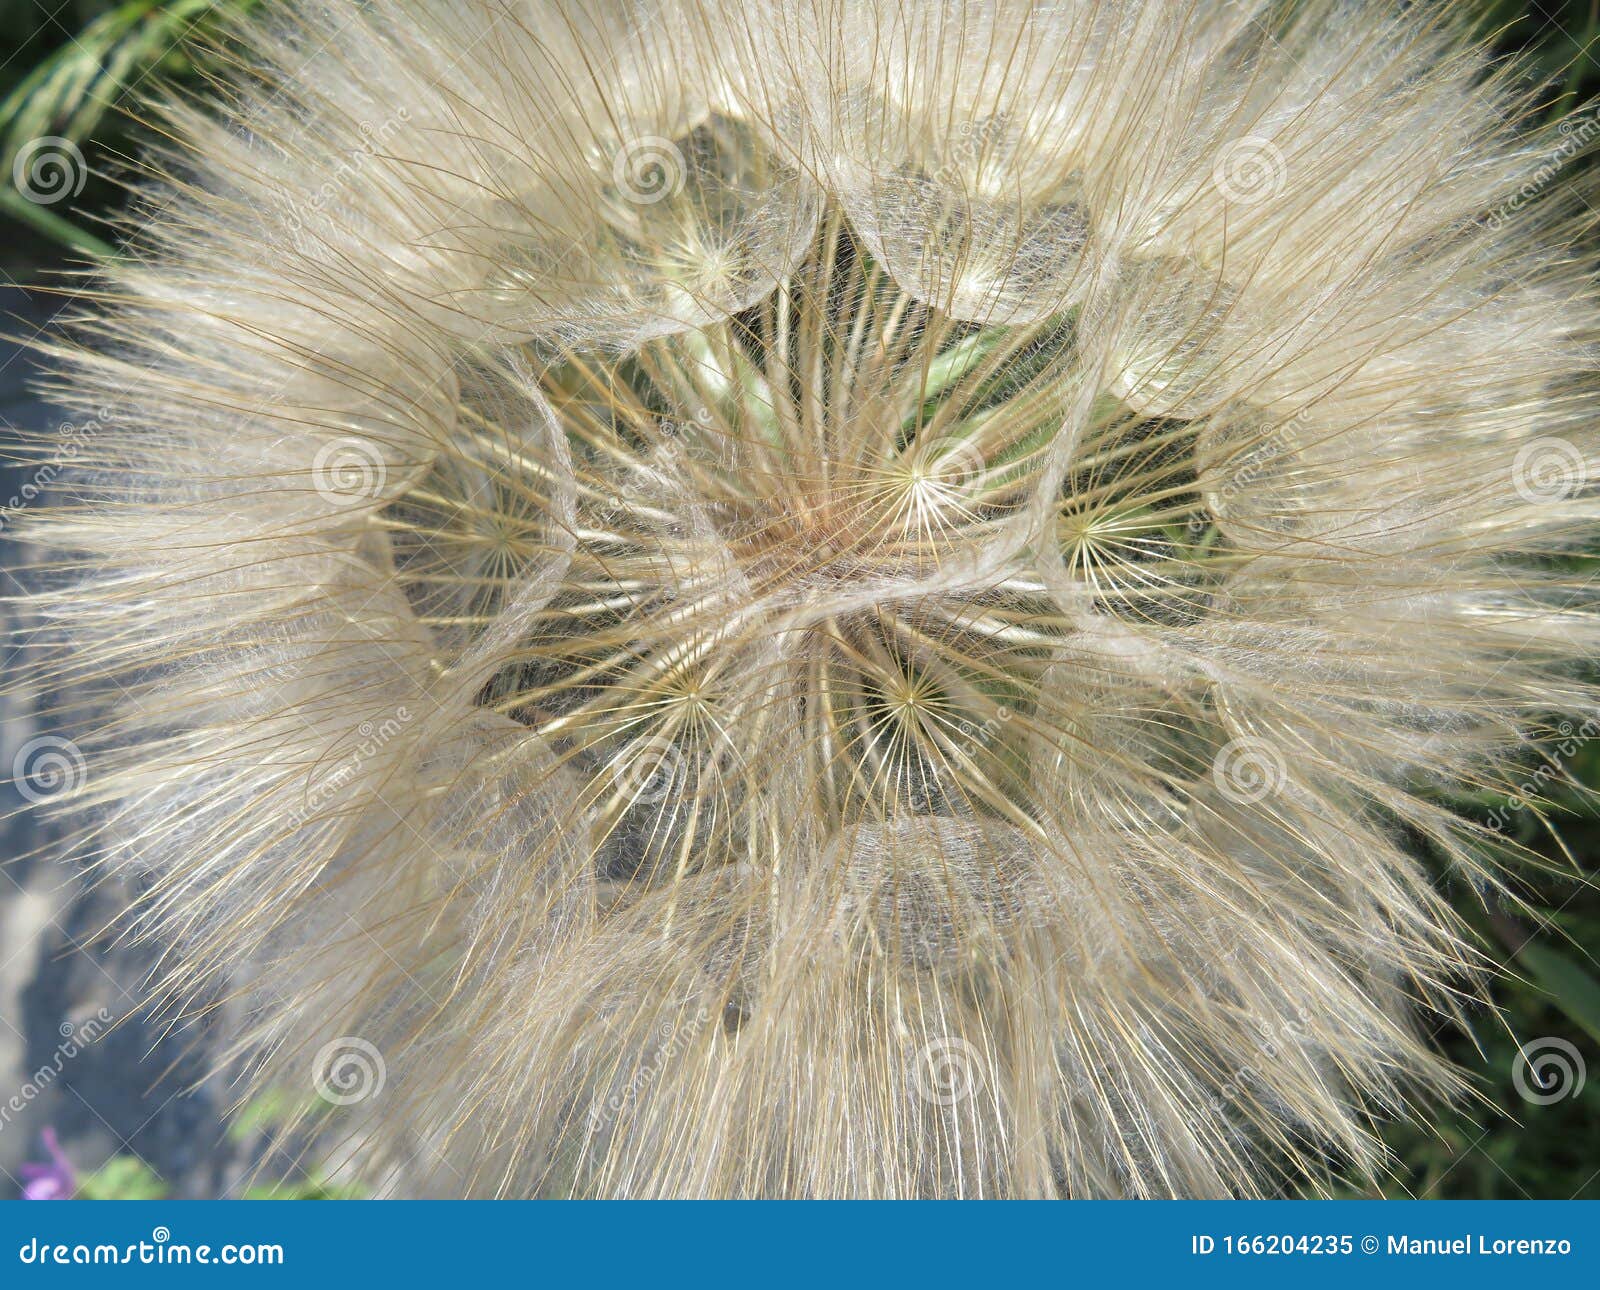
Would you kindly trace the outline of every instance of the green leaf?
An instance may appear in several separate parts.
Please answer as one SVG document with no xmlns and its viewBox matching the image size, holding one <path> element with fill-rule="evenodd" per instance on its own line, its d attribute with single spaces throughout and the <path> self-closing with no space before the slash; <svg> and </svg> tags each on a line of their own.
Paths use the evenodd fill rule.
<svg viewBox="0 0 1600 1290">
<path fill-rule="evenodd" d="M 1540 943 L 1530 942 L 1517 953 L 1517 960 L 1564 1013 L 1600 1043 L 1600 983 L 1590 974 L 1563 954 Z"/>
<path fill-rule="evenodd" d="M 52 133 L 82 144 L 100 128 L 103 119 L 129 89 L 135 88 L 154 72 L 169 65 L 184 71 L 190 66 L 184 43 L 199 29 L 213 25 L 218 15 L 242 13 L 253 7 L 256 0 L 132 0 L 95 19 L 32 70 L 0 106 L 0 129 L 4 129 L 8 159 L 30 140 Z"/>
<path fill-rule="evenodd" d="M 63 139 L 76 148 L 107 132 L 107 116 L 125 95 L 145 84 L 156 73 L 188 74 L 198 66 L 190 53 L 193 35 L 215 27 L 220 17 L 240 15 L 255 7 L 258 0 L 130 0 L 99 16 L 35 65 L 0 103 L 0 160 L 7 172 L 42 139 Z M 7 213 L 74 250 L 101 257 L 113 254 L 112 247 L 56 212 L 30 202 L 6 185 L 0 204 Z"/>
<path fill-rule="evenodd" d="M 306 1096 L 279 1087 L 270 1087 L 263 1090 L 233 1113 L 227 1131 L 230 1141 L 245 1142 L 260 1134 L 269 1134 L 275 1130 L 299 1123 L 315 1121 L 327 1111 L 327 1104 L 314 1097 Z"/>
<path fill-rule="evenodd" d="M 357 1185 L 336 1183 L 320 1172 L 303 1179 L 291 1182 L 265 1184 L 248 1189 L 243 1196 L 247 1200 L 357 1200 L 367 1198 L 367 1193 Z"/>
<path fill-rule="evenodd" d="M 162 1199 L 168 1195 L 168 1190 L 157 1174 L 134 1156 L 117 1156 L 108 1161 L 99 1169 L 81 1178 L 74 1199 L 103 1200 L 127 1200 Z"/>
</svg>

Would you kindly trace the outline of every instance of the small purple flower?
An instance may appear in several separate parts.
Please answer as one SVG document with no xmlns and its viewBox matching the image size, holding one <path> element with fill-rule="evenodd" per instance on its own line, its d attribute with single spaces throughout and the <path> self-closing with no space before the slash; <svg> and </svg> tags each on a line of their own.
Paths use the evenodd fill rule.
<svg viewBox="0 0 1600 1290">
<path fill-rule="evenodd" d="M 47 1126 L 40 1135 L 46 1151 L 50 1157 L 49 1163 L 24 1163 L 19 1168 L 24 1183 L 23 1200 L 70 1200 L 76 1190 L 77 1182 L 73 1168 L 61 1148 L 53 1128 Z"/>
</svg>

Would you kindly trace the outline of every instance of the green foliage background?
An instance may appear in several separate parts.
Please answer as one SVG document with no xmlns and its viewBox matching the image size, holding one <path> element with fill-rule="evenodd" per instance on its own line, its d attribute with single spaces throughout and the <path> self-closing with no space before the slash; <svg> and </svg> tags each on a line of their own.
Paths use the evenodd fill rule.
<svg viewBox="0 0 1600 1290">
<path fill-rule="evenodd" d="M 1483 819 L 1511 819 L 1507 830 L 1545 862 L 1522 865 L 1524 908 L 1485 907 L 1479 896 L 1441 871 L 1439 877 L 1491 956 L 1510 973 L 1494 988 L 1494 1009 L 1475 1009 L 1468 1028 L 1445 1027 L 1436 1038 L 1478 1086 L 1479 1099 L 1453 1110 L 1429 1110 L 1425 1124 L 1382 1126 L 1395 1157 L 1391 1176 L 1377 1193 L 1394 1197 L 1600 1199 L 1600 897 L 1594 881 L 1600 833 L 1600 738 L 1561 738 L 1558 731 L 1548 754 L 1560 776 L 1529 760 L 1528 779 L 1541 785 L 1538 810 L 1486 796 L 1458 804 Z M 0 157 L 8 177 L 15 151 L 42 134 L 69 137 L 81 146 L 95 175 L 74 202 L 45 208 L 24 201 L 9 183 L 0 184 L 0 224 L 7 226 L 0 263 L 15 279 L 36 281 L 71 258 L 107 249 L 99 221 L 119 198 L 103 172 L 137 149 L 139 129 L 119 109 L 161 80 L 194 84 L 206 71 L 201 40 L 225 16 L 255 7 L 252 0 L 0 0 Z M 1525 61 L 1529 74 L 1548 86 L 1549 115 L 1600 108 L 1600 0 L 1454 0 L 1482 17 L 1484 32 L 1498 53 Z M 1554 1038 L 1574 1046 L 1589 1075 L 1582 1089 L 1548 1102 L 1527 1100 L 1518 1090 L 1519 1046 Z M 128 1161 L 114 1163 L 86 1182 L 84 1192 L 104 1196 L 159 1194 L 160 1183 Z M 1577 158 L 1562 181 L 1584 185 L 1600 208 L 1596 160 Z M 337 1195 L 314 1178 L 256 1192 L 287 1197 Z M 1520 1082 L 1537 1093 L 1536 1077 L 1524 1068 Z M 1600 572 L 1600 551 L 1582 564 Z"/>
</svg>

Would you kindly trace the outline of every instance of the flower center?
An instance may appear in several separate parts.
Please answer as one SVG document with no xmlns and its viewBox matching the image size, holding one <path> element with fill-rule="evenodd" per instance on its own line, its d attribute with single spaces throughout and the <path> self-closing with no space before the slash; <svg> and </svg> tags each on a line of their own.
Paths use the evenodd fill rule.
<svg viewBox="0 0 1600 1290">
<path fill-rule="evenodd" d="M 834 214 L 809 259 L 765 301 L 720 323 L 648 341 L 624 353 L 571 346 L 540 354 L 519 410 L 503 396 L 464 398 L 462 446 L 394 511 L 397 563 L 445 658 L 522 614 L 481 704 L 532 728 L 587 774 L 587 799 L 608 847 L 632 848 L 626 871 L 648 867 L 641 852 L 695 866 L 739 859 L 774 767 L 747 764 L 748 749 L 773 748 L 800 792 L 843 827 L 859 821 L 917 814 L 1015 817 L 1036 763 L 1056 767 L 1099 757 L 1087 740 L 1041 751 L 1030 744 L 1029 706 L 1083 707 L 1082 719 L 1049 712 L 1049 727 L 1086 731 L 1108 687 L 1044 685 L 1065 653 L 1084 652 L 1085 613 L 1128 621 L 1190 614 L 1227 557 L 1199 497 L 1194 426 L 1143 416 L 1109 396 L 1073 434 L 1078 447 L 1057 505 L 1062 574 L 1083 592 L 1068 606 L 1038 574 L 1008 564 L 980 587 L 943 579 L 946 569 L 1006 535 L 1008 522 L 1036 504 L 1045 462 L 1082 397 L 1073 320 L 990 326 L 958 322 L 904 293 Z"/>
</svg>

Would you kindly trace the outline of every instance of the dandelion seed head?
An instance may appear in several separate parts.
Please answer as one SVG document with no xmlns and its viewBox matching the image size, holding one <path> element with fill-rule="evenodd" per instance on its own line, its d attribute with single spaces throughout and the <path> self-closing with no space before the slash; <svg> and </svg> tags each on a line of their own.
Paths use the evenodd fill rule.
<svg viewBox="0 0 1600 1290">
<path fill-rule="evenodd" d="M 72 643 L 48 671 L 88 695 L 90 849 L 147 877 L 131 928 L 176 943 L 171 997 L 230 996 L 254 1079 L 289 1080 L 328 1044 L 356 1036 L 383 1055 L 382 1095 L 354 1136 L 410 1190 L 479 1194 L 1129 1196 L 1252 1194 L 1382 1167 L 1369 1121 L 1454 1087 L 1418 1017 L 1457 1009 L 1473 951 L 1409 845 L 1492 882 L 1480 836 L 1422 787 L 1493 783 L 1546 714 L 1594 707 L 1573 669 L 1596 642 L 1583 590 L 1550 562 L 1592 534 L 1594 308 L 1576 209 L 1561 184 L 1505 212 L 1555 137 L 1516 125 L 1529 101 L 1449 20 L 1367 3 L 972 2 L 421 1 L 399 8 L 295 5 L 238 35 L 253 71 L 214 113 L 167 108 L 181 150 L 83 336 L 62 349 L 68 398 L 117 411 L 67 505 L 34 526 L 59 556 L 44 611 Z"/>
</svg>

